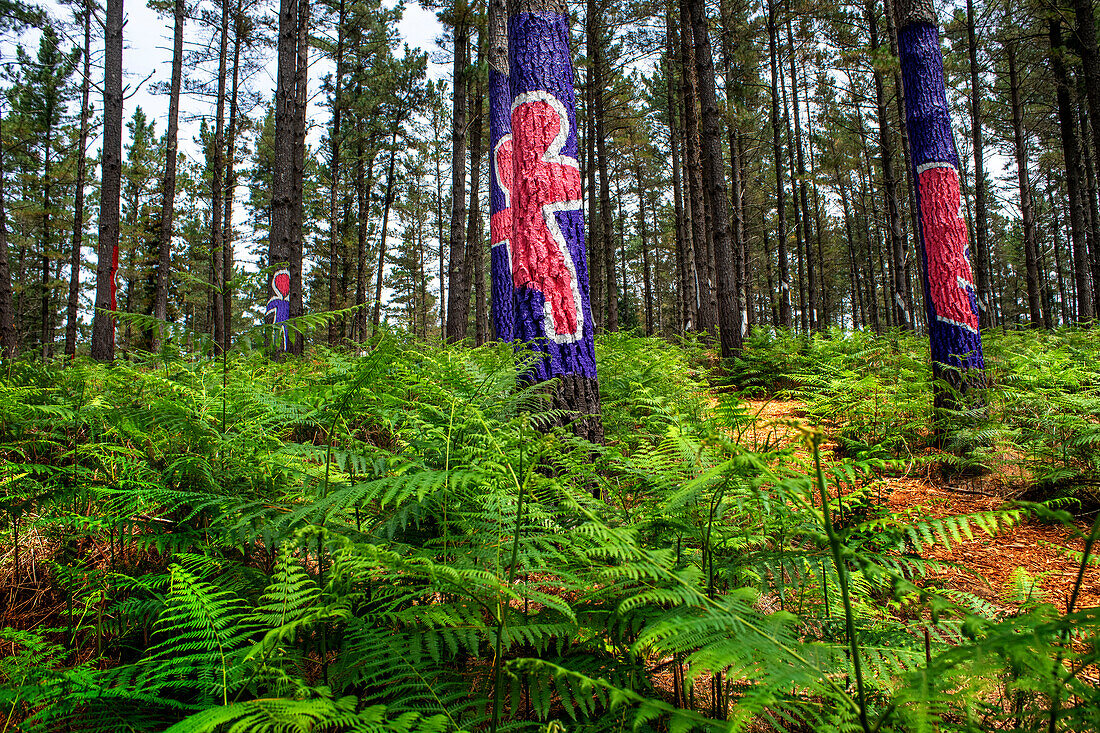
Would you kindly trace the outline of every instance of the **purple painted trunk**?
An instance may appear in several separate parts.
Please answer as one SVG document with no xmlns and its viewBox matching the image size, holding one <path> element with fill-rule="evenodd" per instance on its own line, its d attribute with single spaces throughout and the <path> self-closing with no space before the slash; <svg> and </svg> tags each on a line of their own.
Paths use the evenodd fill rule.
<svg viewBox="0 0 1100 733">
<path fill-rule="evenodd" d="M 538 380 L 573 374 L 595 379 L 593 329 L 586 264 L 572 67 L 568 44 L 568 17 L 562 12 L 520 12 L 510 18 L 511 139 L 500 146 L 497 155 L 512 217 L 510 246 L 515 297 L 515 335 L 546 355 L 535 367 Z M 510 178 L 504 168 L 504 160 L 513 164 Z"/>
<path fill-rule="evenodd" d="M 288 321 L 290 308 L 290 277 L 289 270 L 284 266 L 273 273 L 269 279 L 270 296 L 266 307 L 266 322 L 273 325 Z M 278 329 L 273 346 L 276 352 L 284 353 L 288 351 L 289 345 L 289 335 L 286 325 Z"/>
<path fill-rule="evenodd" d="M 514 315 L 513 338 L 525 342 L 538 357 L 524 378 L 535 381 L 559 378 L 553 407 L 581 414 L 577 432 L 593 441 L 603 439 L 598 417 L 599 403 L 585 247 L 572 63 L 569 48 L 568 15 L 557 0 L 514 0 L 508 19 L 508 62 L 510 98 L 510 136 L 504 133 L 494 144 L 494 218 L 501 217 L 501 231 L 508 231 L 507 220 L 512 222 L 506 251 L 510 257 Z M 503 131 L 499 114 L 491 114 L 491 129 Z"/>
<path fill-rule="evenodd" d="M 508 192 L 503 184 L 503 180 L 511 180 L 511 169 L 505 172 L 506 178 L 502 179 L 498 158 L 502 150 L 510 151 L 511 139 L 511 94 L 509 86 L 508 67 L 507 9 L 503 0 L 490 0 L 489 11 L 490 41 L 489 69 L 490 185 L 491 280 L 492 284 L 491 315 L 497 340 L 509 342 L 515 338 L 514 294 L 510 245 L 512 223 Z"/>
<path fill-rule="evenodd" d="M 945 92 L 943 63 L 937 28 L 927 5 L 909 13 L 899 12 L 901 22 L 898 41 L 917 197 L 921 247 L 925 263 L 925 290 L 934 375 L 961 389 L 974 384 L 975 377 L 967 377 L 965 373 L 984 369 L 976 293 L 969 258 L 967 228 L 960 209 L 962 203 L 958 167 L 959 159 L 952 135 L 950 114 Z"/>
</svg>

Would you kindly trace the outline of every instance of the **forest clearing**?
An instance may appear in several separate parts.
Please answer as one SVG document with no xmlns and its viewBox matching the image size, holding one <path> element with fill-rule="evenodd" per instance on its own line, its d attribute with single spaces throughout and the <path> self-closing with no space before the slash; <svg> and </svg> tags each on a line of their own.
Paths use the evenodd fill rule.
<svg viewBox="0 0 1100 733">
<path fill-rule="evenodd" d="M 9 365 L 3 391 L 6 533 L 2 549 L 4 604 L 0 700 L 12 730 L 347 731 L 518 729 L 831 730 L 858 728 L 861 709 L 876 730 L 1046 730 L 1094 730 L 1100 717 L 1096 652 L 1100 560 L 1081 556 L 1094 532 L 1100 462 L 1100 350 L 1089 332 L 987 334 L 988 384 L 981 416 L 956 416 L 958 444 L 934 448 L 927 350 L 913 335 L 754 336 L 736 367 L 742 393 L 709 370 L 713 357 L 699 345 L 611 334 L 598 339 L 605 443 L 592 445 L 563 428 L 539 429 L 545 396 L 515 381 L 516 357 L 509 346 L 441 347 L 394 334 L 373 341 L 362 359 L 320 348 L 284 365 L 238 350 L 219 360 L 169 359 L 137 364 Z M 831 522 L 825 523 L 812 457 L 816 427 Z"/>
</svg>

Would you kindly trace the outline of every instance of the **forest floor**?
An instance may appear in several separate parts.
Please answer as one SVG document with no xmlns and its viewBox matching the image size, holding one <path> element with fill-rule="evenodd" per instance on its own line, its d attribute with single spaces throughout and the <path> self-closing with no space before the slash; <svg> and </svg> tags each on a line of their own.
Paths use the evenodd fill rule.
<svg viewBox="0 0 1100 733">
<path fill-rule="evenodd" d="M 995 537 L 978 532 L 974 539 L 946 547 L 938 545 L 925 553 L 924 557 L 959 566 L 927 579 L 937 584 L 972 594 L 1010 614 L 1025 600 L 1018 595 L 1019 588 L 1027 586 L 1026 577 L 1030 577 L 1040 595 L 1029 600 L 1050 602 L 1064 613 L 1076 581 L 1084 542 L 1063 526 L 1029 518 L 1020 524 L 1002 529 Z M 881 495 L 892 514 L 910 512 L 922 517 L 935 518 L 992 511 L 1002 507 L 1019 492 L 1010 490 L 1014 477 L 1001 476 L 994 472 L 975 478 L 944 479 L 931 462 L 904 475 L 884 475 Z M 805 421 L 804 404 L 791 400 L 747 400 L 746 405 L 750 414 L 755 416 L 747 442 L 766 440 L 791 443 L 799 439 L 798 423 Z M 1077 601 L 1077 608 L 1100 607 L 1100 567 L 1093 565 L 1086 570 Z M 1088 518 L 1078 518 L 1077 525 L 1082 534 L 1089 532 Z M 833 446 L 826 440 L 823 455 L 827 460 Z"/>
</svg>

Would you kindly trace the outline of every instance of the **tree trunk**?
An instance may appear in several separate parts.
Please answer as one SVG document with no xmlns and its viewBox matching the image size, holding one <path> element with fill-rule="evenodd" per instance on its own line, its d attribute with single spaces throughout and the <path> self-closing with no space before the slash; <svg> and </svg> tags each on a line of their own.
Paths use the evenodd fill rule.
<svg viewBox="0 0 1100 733">
<path fill-rule="evenodd" d="M 113 311 L 116 306 L 116 278 L 118 266 L 119 212 L 121 189 L 123 100 L 122 91 L 123 0 L 108 0 L 105 17 L 105 55 L 103 95 L 103 138 L 101 158 L 101 175 L 97 276 L 97 281 L 91 350 L 91 357 L 101 362 L 113 361 L 115 344 Z"/>
<path fill-rule="evenodd" d="M 226 143 L 224 189 L 224 221 L 222 229 L 223 235 L 223 278 L 224 288 L 222 296 L 225 330 L 225 349 L 229 348 L 233 338 L 232 308 L 233 288 L 229 282 L 232 278 L 234 258 L 232 218 L 235 198 L 236 180 L 235 162 L 237 137 L 239 129 L 239 86 L 240 56 L 242 44 L 242 0 L 237 0 L 234 16 L 234 41 L 233 62 L 228 123 L 229 129 Z"/>
<path fill-rule="evenodd" d="M 807 318 L 809 329 L 818 330 L 817 308 L 818 299 L 811 241 L 808 194 L 800 117 L 799 84 L 795 58 L 796 52 L 791 21 L 790 0 L 787 0 L 787 9 L 786 26 L 790 56 L 789 62 L 791 81 L 791 98 L 794 126 L 794 135 L 798 184 L 798 194 L 800 198 L 802 228 L 800 234 L 805 250 Z"/>
<path fill-rule="evenodd" d="M 376 274 L 376 283 L 372 316 L 372 335 L 377 334 L 380 327 L 380 311 L 388 232 L 388 219 L 393 200 L 393 190 L 396 149 L 397 122 L 391 134 L 390 155 L 387 170 L 387 179 L 383 204 L 383 211 Z"/>
<path fill-rule="evenodd" d="M 709 236 L 704 200 L 703 170 L 699 123 L 699 116 L 697 111 L 698 85 L 693 37 L 690 0 L 680 0 L 681 32 L 681 67 L 685 132 L 685 177 L 687 181 L 690 203 L 689 219 L 692 231 L 692 242 L 698 298 L 697 313 L 697 328 L 714 338 L 717 327 L 717 311 L 715 295 L 710 277 Z"/>
<path fill-rule="evenodd" d="M 586 35 L 587 69 L 585 88 L 585 165 L 584 174 L 586 182 L 588 218 L 588 247 L 591 300 L 595 327 L 602 332 L 607 322 L 606 255 L 603 245 L 602 218 L 598 213 L 599 202 L 596 169 L 595 99 L 597 70 L 596 59 L 598 52 L 597 0 L 586 0 Z"/>
<path fill-rule="evenodd" d="M 1084 80 L 1085 94 L 1090 122 L 1093 159 L 1096 165 L 1100 167 L 1100 51 L 1098 45 L 1093 6 L 1093 0 L 1073 0 L 1073 6 L 1076 18 L 1077 49 L 1081 57 Z M 1100 245 L 1093 252 L 1093 283 L 1097 309 L 1100 310 Z"/>
<path fill-rule="evenodd" d="M 449 237 L 450 259 L 448 273 L 449 292 L 448 296 L 446 340 L 451 344 L 466 338 L 469 307 L 469 282 L 464 280 L 466 247 L 465 243 L 466 195 L 467 99 L 466 67 L 468 63 L 469 28 L 465 0 L 455 0 L 454 56 L 452 120 L 452 179 L 451 190 L 452 202 Z"/>
<path fill-rule="evenodd" d="M 1034 211 L 1031 198 L 1026 144 L 1023 128 L 1023 106 L 1020 99 L 1020 88 L 1016 60 L 1016 42 L 1013 38 L 1005 43 L 1009 75 L 1010 98 L 1015 158 L 1018 173 L 1019 199 L 1023 227 L 1027 290 L 1030 325 L 1037 328 L 1041 325 L 1040 298 L 1038 263 L 1038 250 L 1035 235 Z M 984 193 L 977 197 L 978 241 L 982 239 L 981 230 L 984 213 Z M 982 258 L 980 252 L 977 258 L 980 278 Z M 979 284 L 979 301 L 983 290 Z M 979 185 L 979 192 L 985 188 Z M 968 0 L 968 7 L 973 1 Z M 979 312 L 984 315 L 983 309 Z"/>
<path fill-rule="evenodd" d="M 55 105 L 51 95 L 46 103 L 45 116 L 47 123 L 43 143 L 43 167 L 42 230 L 41 243 L 42 247 L 41 264 L 40 329 L 41 353 L 43 360 L 49 359 L 53 336 L 50 320 L 51 313 L 49 299 L 52 197 L 53 155 L 52 147 L 53 141 L 53 121 L 55 114 Z"/>
<path fill-rule="evenodd" d="M 489 187 L 490 223 L 491 318 L 496 339 L 510 343 L 515 337 L 515 321 L 512 266 L 509 241 L 511 237 L 512 219 L 506 192 L 514 171 L 510 168 L 502 169 L 502 146 L 511 147 L 510 125 L 511 97 L 509 87 L 509 72 L 507 20 L 508 10 L 506 0 L 489 0 L 489 50 L 488 54 L 489 76 L 489 141 L 490 175 Z"/>
<path fill-rule="evenodd" d="M 707 205 L 712 214 L 716 272 L 717 312 L 722 359 L 730 359 L 739 355 L 742 347 L 738 286 L 734 264 L 729 203 L 722 152 L 722 126 L 716 96 L 713 54 L 707 25 L 705 0 L 690 0 L 695 55 L 702 123 L 700 132 L 704 185 Z"/>
<path fill-rule="evenodd" d="M 927 0 L 902 0 L 898 4 L 899 27 L 898 42 L 905 94 L 919 209 L 920 236 L 926 264 L 925 299 L 927 308 L 934 382 L 934 404 L 936 408 L 957 407 L 957 395 L 981 383 L 984 365 L 976 299 L 967 251 L 968 241 L 965 222 L 960 218 L 961 193 L 958 166 L 944 84 L 944 73 L 936 19 Z M 952 389 L 943 389 L 944 382 Z"/>
<path fill-rule="evenodd" d="M 1089 123 L 1087 111 L 1084 104 L 1080 103 L 1078 107 L 1081 136 L 1080 140 L 1081 152 L 1080 158 L 1083 164 L 1085 177 L 1083 182 L 1084 196 L 1087 203 L 1086 211 L 1088 224 L 1086 238 L 1089 248 L 1093 290 L 1094 316 L 1100 308 L 1100 209 L 1098 205 L 1096 171 L 1088 143 L 1089 135 Z M 1077 77 L 1079 87 L 1085 86 L 1085 81 L 1082 75 Z M 1088 93 L 1079 89 L 1078 102 Z"/>
<path fill-rule="evenodd" d="M 1058 218 L 1058 208 L 1055 204 L 1053 193 L 1050 193 L 1050 202 L 1052 222 L 1051 231 L 1053 247 L 1055 258 L 1056 274 L 1058 287 L 1061 324 L 1066 325 L 1072 320 L 1069 308 L 1070 299 L 1067 295 L 1066 281 L 1059 238 L 1060 226 Z"/>
<path fill-rule="evenodd" d="M 0 357 L 7 358 L 13 358 L 17 351 L 17 338 L 14 326 L 13 309 L 13 292 L 9 253 L 7 226 L 4 195 L 4 171 L 2 146 L 0 146 Z M 0 122 L 2 122 L 2 114 L 0 114 Z"/>
<path fill-rule="evenodd" d="M 1062 56 L 1063 52 L 1061 22 L 1060 17 L 1053 17 L 1048 22 L 1051 66 L 1056 86 L 1056 94 L 1061 141 L 1066 167 L 1066 183 L 1070 220 L 1076 301 L 1076 322 L 1082 325 L 1089 323 L 1093 319 L 1094 311 L 1088 280 L 1088 259 L 1086 238 L 1085 205 L 1080 178 L 1080 155 L 1067 71 Z"/>
<path fill-rule="evenodd" d="M 636 192 L 638 199 L 638 210 L 637 214 L 638 228 L 643 264 L 643 280 L 644 316 L 645 332 L 646 336 L 652 336 L 654 332 L 653 303 L 653 295 L 651 277 L 647 222 L 645 211 L 645 191 L 640 163 L 636 157 L 634 163 L 634 171 L 637 185 Z"/>
<path fill-rule="evenodd" d="M 745 246 L 742 183 L 742 162 L 740 150 L 740 133 L 737 120 L 737 95 L 742 94 L 741 78 L 735 78 L 733 67 L 733 18 L 727 1 L 722 0 L 720 7 L 722 18 L 722 40 L 726 91 L 727 137 L 730 154 L 730 175 L 731 244 L 734 275 L 734 291 L 736 295 L 736 310 L 740 321 L 737 325 L 739 340 L 744 338 L 752 309 L 745 292 L 747 251 Z"/>
<path fill-rule="evenodd" d="M 83 9 L 84 32 L 83 63 L 83 79 L 81 89 L 80 131 L 77 146 L 77 165 L 74 198 L 74 210 L 70 262 L 70 276 L 66 314 L 66 334 L 65 355 L 70 358 L 75 357 L 79 300 L 79 283 L 81 264 L 81 252 L 85 213 L 84 192 L 87 162 L 87 141 L 89 133 L 91 74 L 90 64 L 91 42 L 91 24 L 92 6 L 86 2 Z M 182 46 L 182 32 L 177 30 L 178 43 Z M 170 117 L 169 140 L 172 133 Z M 155 343 L 152 350 L 157 351 Z"/>
<path fill-rule="evenodd" d="M 290 297 L 292 289 L 300 289 L 301 282 L 293 282 L 290 269 L 294 200 L 295 116 L 297 45 L 297 0 L 280 0 L 279 20 L 277 81 L 275 99 L 275 129 L 273 150 L 270 244 L 268 257 L 269 277 L 269 297 L 266 314 L 267 322 L 273 324 L 283 323 L 290 315 Z M 275 354 L 283 353 L 289 350 L 288 328 L 284 326 L 276 333 Z"/>
<path fill-rule="evenodd" d="M 677 263 L 681 286 L 679 295 L 681 334 L 694 330 L 696 322 L 697 297 L 690 227 L 685 219 L 681 178 L 682 171 L 680 154 L 679 123 L 676 113 L 677 107 L 673 87 L 674 81 L 675 33 L 670 12 L 666 12 L 666 42 L 667 80 L 666 95 L 672 166 Z"/>
<path fill-rule="evenodd" d="M 364 174 L 364 121 L 360 115 L 355 115 L 356 143 L 356 234 L 357 238 L 355 315 L 354 338 L 359 342 L 366 340 L 366 291 L 367 221 L 370 215 L 370 210 L 368 198 L 369 189 L 372 185 L 374 158 L 372 154 L 370 165 L 371 170 L 369 175 Z M 356 29 L 355 61 L 356 99 L 362 98 L 364 67 L 363 58 L 362 29 Z M 442 231 L 440 231 L 441 260 L 443 246 Z M 441 289 L 442 287 L 442 261 L 441 263 Z"/>
<path fill-rule="evenodd" d="M 225 149 L 224 128 L 224 107 L 227 67 L 229 15 L 229 0 L 221 0 L 221 23 L 219 47 L 219 66 L 217 88 L 214 153 L 211 189 L 212 198 L 211 213 L 211 239 L 212 245 L 211 260 L 212 264 L 211 305 L 213 316 L 213 334 L 215 353 L 220 354 L 226 350 L 225 311 L 223 297 L 225 282 L 223 225 Z"/>
<path fill-rule="evenodd" d="M 474 99 L 469 128 L 470 140 L 470 198 L 465 246 L 464 281 L 473 281 L 474 297 L 474 329 L 475 345 L 483 345 L 487 339 L 487 322 L 485 307 L 484 259 L 482 249 L 482 219 L 480 211 L 480 177 L 484 121 L 483 87 L 479 70 L 469 81 Z M 487 42 L 487 34 L 479 32 L 477 63 L 478 70 L 485 62 L 485 53 Z"/>
<path fill-rule="evenodd" d="M 892 303 L 895 325 L 908 330 L 911 326 L 905 274 L 905 248 L 901 229 L 896 175 L 894 169 L 885 89 L 882 71 L 875 67 L 873 74 L 879 130 L 879 142 L 884 182 L 891 271 Z M 876 53 L 880 46 L 878 34 L 876 0 L 867 0 L 865 7 L 865 16 L 869 26 L 872 53 Z"/>
<path fill-rule="evenodd" d="M 336 58 L 336 66 L 333 81 L 332 126 L 330 137 L 330 181 L 329 214 L 330 235 L 329 246 L 329 298 L 328 307 L 331 312 L 337 310 L 339 295 L 336 273 L 338 269 L 340 234 L 337 218 L 338 210 L 337 202 L 339 190 L 342 106 L 341 91 L 343 86 L 344 58 L 345 0 L 340 0 L 338 8 Z M 329 346 L 335 345 L 340 337 L 337 321 L 333 319 L 329 324 L 328 333 Z"/>
<path fill-rule="evenodd" d="M 593 243 L 593 247 L 601 249 L 600 258 L 605 267 L 603 282 L 605 286 L 606 304 L 604 329 L 609 332 L 619 331 L 619 294 L 615 251 L 612 241 L 613 229 L 608 162 L 605 101 L 605 67 L 600 29 L 601 15 L 597 14 L 590 23 L 595 27 L 596 44 L 588 50 L 592 57 L 593 70 L 594 132 L 596 155 L 596 166 L 599 176 L 599 195 L 600 241 Z"/>
<path fill-rule="evenodd" d="M 777 240 L 778 258 L 778 326 L 782 328 L 791 328 L 790 274 L 787 249 L 787 230 L 786 226 L 783 152 L 781 144 L 781 132 L 779 114 L 779 77 L 777 55 L 777 27 L 774 0 L 767 0 L 767 23 L 771 80 L 771 118 L 773 155 L 776 178 Z"/>
<path fill-rule="evenodd" d="M 991 325 L 988 311 L 989 289 L 987 266 L 988 261 L 986 195 L 984 163 L 984 145 L 982 125 L 981 98 L 982 91 L 977 59 L 977 43 L 973 0 L 968 0 L 966 5 L 970 85 L 971 133 L 975 170 L 975 238 L 976 252 L 974 257 L 977 282 L 977 297 L 979 308 L 979 319 L 982 331 Z"/>
<path fill-rule="evenodd" d="M 603 435 L 599 417 L 600 406 L 594 350 L 593 327 L 585 262 L 584 229 L 577 141 L 573 71 L 569 47 L 568 15 L 561 0 L 520 0 L 510 5 L 509 25 L 513 150 L 512 161 L 513 261 L 517 293 L 516 310 L 517 338 L 529 343 L 539 357 L 523 379 L 537 381 L 558 378 L 552 396 L 552 406 L 579 416 L 573 430 L 591 442 L 602 442 Z"/>
<path fill-rule="evenodd" d="M 308 65 L 310 0 L 298 0 L 297 11 L 295 85 L 293 124 L 294 128 L 294 147 L 293 151 L 291 247 L 289 254 L 289 267 L 292 283 L 298 284 L 290 290 L 289 316 L 294 318 L 304 314 L 303 297 L 304 293 L 303 266 L 304 185 L 306 116 L 308 100 Z M 301 355 L 304 351 L 304 334 L 295 329 L 289 345 L 292 354 Z"/>
<path fill-rule="evenodd" d="M 798 187 L 796 176 L 796 160 L 791 122 L 790 108 L 788 104 L 787 86 L 781 67 L 779 78 L 786 149 L 789 165 L 789 182 L 791 186 L 792 210 L 794 218 L 796 277 L 796 287 L 798 298 L 798 321 L 801 332 L 806 335 L 809 331 L 809 324 L 807 315 L 804 258 L 805 253 L 802 220 L 802 212 L 799 206 Z"/>
</svg>

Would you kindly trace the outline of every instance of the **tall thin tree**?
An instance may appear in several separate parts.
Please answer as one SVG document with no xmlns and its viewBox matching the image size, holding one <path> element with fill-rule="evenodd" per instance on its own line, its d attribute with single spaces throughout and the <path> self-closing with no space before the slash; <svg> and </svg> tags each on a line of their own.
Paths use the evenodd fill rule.
<svg viewBox="0 0 1100 733">
<path fill-rule="evenodd" d="M 70 250 L 70 276 L 66 314 L 66 330 L 65 353 L 67 357 L 75 357 L 79 300 L 79 285 L 85 211 L 85 184 L 87 172 L 87 143 L 89 134 L 91 110 L 90 105 L 91 77 L 91 24 L 93 8 L 90 0 L 83 1 L 79 16 L 83 24 L 84 42 L 82 53 L 82 72 L 81 95 L 80 130 L 77 145 L 77 162 L 73 209 L 73 223 Z"/>
<path fill-rule="evenodd" d="M 107 0 L 105 17 L 105 44 L 103 98 L 103 139 L 101 157 L 101 174 L 98 254 L 95 305 L 92 333 L 91 357 L 103 363 L 114 360 L 115 338 L 114 312 L 116 304 L 121 187 L 123 94 L 122 79 L 124 0 Z"/>
</svg>

